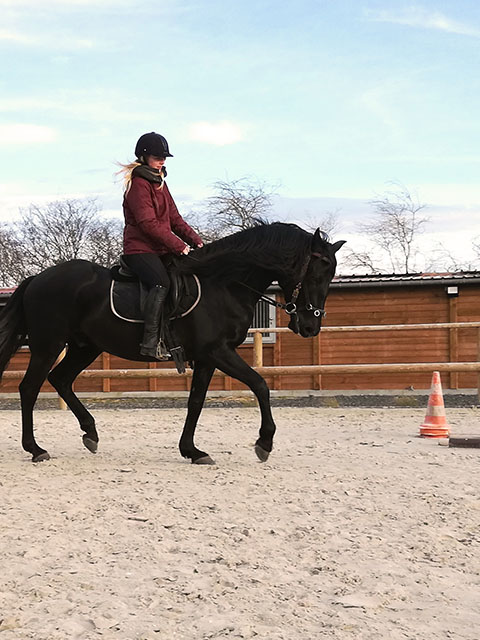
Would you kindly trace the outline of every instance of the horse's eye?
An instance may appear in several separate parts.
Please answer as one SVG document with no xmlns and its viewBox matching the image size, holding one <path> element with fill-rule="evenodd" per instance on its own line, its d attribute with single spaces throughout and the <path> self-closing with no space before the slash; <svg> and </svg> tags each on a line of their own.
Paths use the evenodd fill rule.
<svg viewBox="0 0 480 640">
<path fill-rule="evenodd" d="M 324 263 L 329 264 L 331 264 L 331 260 L 326 256 L 319 253 L 314 252 L 313 254 L 312 252 L 312 257 L 317 259 Z"/>
</svg>

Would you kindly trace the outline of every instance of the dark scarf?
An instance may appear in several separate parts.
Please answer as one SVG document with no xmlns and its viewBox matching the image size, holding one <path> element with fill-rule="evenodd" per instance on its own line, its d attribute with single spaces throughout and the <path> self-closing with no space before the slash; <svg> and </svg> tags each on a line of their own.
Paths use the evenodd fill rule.
<svg viewBox="0 0 480 640">
<path fill-rule="evenodd" d="M 161 172 L 157 169 L 152 168 L 145 164 L 141 164 L 133 169 L 132 173 L 132 177 L 141 177 L 145 179 L 150 182 L 155 183 L 162 185 L 167 174 L 165 167 L 162 167 Z"/>
</svg>

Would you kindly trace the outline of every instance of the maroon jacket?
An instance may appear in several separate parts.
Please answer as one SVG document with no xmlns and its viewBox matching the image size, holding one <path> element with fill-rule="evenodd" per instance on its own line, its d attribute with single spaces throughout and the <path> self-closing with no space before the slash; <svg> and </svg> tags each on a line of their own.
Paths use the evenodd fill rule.
<svg viewBox="0 0 480 640">
<path fill-rule="evenodd" d="M 160 190 L 158 184 L 152 183 L 141 177 L 133 177 L 129 191 L 125 195 L 123 205 L 125 221 L 123 249 L 124 254 L 151 253 L 162 255 L 169 253 L 176 254 L 181 254 L 187 243 L 192 246 L 203 243 L 199 235 L 184 221 L 179 212 L 166 184 Z"/>
</svg>

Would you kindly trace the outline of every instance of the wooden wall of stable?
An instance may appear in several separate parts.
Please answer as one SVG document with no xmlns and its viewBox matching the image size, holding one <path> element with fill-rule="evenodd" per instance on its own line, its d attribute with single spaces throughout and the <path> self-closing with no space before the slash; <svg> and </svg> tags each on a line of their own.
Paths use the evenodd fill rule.
<svg viewBox="0 0 480 640">
<path fill-rule="evenodd" d="M 480 308 L 475 309 L 475 301 L 480 299 L 480 287 L 461 287 L 459 298 L 446 296 L 444 286 L 424 286 L 394 287 L 379 289 L 336 289 L 329 300 L 326 326 L 373 324 L 405 324 L 478 321 L 480 317 Z M 321 339 L 321 360 L 323 364 L 349 363 L 353 364 L 366 363 L 469 361 L 477 359 L 477 329 L 443 329 L 439 330 L 419 330 L 352 333 L 325 333 Z M 336 375 L 322 376 L 321 386 L 325 389 L 376 389 L 429 388 L 431 381 L 431 375 L 416 373 L 403 374 L 388 374 L 356 375 Z M 476 374 L 455 374 L 443 375 L 444 386 L 454 388 L 468 388 L 477 386 Z"/>
<path fill-rule="evenodd" d="M 478 329 L 458 329 L 324 333 L 313 339 L 303 339 L 290 332 L 277 334 L 275 343 L 263 345 L 263 365 L 347 364 L 411 362 L 473 361 L 478 359 Z M 327 303 L 327 316 L 324 320 L 324 326 L 458 322 L 480 321 L 480 284 L 459 285 L 459 297 L 446 296 L 445 284 L 440 283 L 419 286 L 378 286 L 358 287 L 332 286 Z M 429 389 L 432 374 L 409 373 L 405 374 L 367 374 L 271 376 L 266 378 L 271 388 L 281 390 L 330 389 L 399 389 L 406 388 Z M 75 384 L 76 391 L 170 391 L 189 390 L 190 379 L 173 377 L 168 379 L 78 379 Z M 442 375 L 443 388 L 477 388 L 477 374 L 452 373 Z M 145 363 L 127 361 L 104 353 L 89 367 L 94 369 L 109 368 L 145 368 Z M 245 388 L 242 384 L 229 378 L 216 378 L 212 382 L 210 389 L 235 390 Z M 8 369 L 22 370 L 26 368 L 29 356 L 27 351 L 21 351 L 12 360 Z M 250 343 L 239 348 L 240 355 L 252 365 L 254 348 Z M 17 391 L 17 380 L 6 380 L 0 386 L 0 393 Z M 286 326 L 289 318 L 282 310 L 277 310 L 277 326 Z M 172 367 L 171 363 L 151 363 L 150 368 Z M 43 386 L 42 391 L 52 391 L 48 383 Z"/>
</svg>

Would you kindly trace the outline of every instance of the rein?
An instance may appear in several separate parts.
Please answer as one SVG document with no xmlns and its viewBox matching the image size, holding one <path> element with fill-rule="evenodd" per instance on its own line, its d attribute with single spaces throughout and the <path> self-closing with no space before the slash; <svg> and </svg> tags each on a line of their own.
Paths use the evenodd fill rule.
<svg viewBox="0 0 480 640">
<path fill-rule="evenodd" d="M 306 302 L 304 310 L 313 312 L 314 317 L 326 317 L 326 311 L 322 308 L 316 308 L 310 303 L 307 289 L 303 282 L 311 260 L 312 256 L 317 257 L 321 257 L 319 253 L 312 252 L 306 259 L 302 267 L 300 274 L 300 278 L 294 288 L 289 302 L 285 303 L 281 303 L 271 300 L 268 296 L 244 283 L 238 282 L 243 286 L 258 294 L 263 301 L 274 307 L 283 309 L 289 316 L 296 315 L 299 310 L 296 303 L 300 293 L 303 287 Z"/>
<path fill-rule="evenodd" d="M 306 258 L 302 267 L 299 280 L 293 289 L 290 301 L 286 303 L 282 303 L 272 300 L 262 292 L 259 291 L 242 282 L 237 283 L 259 295 L 259 298 L 270 305 L 283 310 L 290 316 L 296 316 L 299 310 L 311 311 L 315 317 L 326 317 L 326 309 L 314 307 L 310 302 L 307 289 L 303 282 L 307 272 L 312 257 L 316 257 L 320 258 L 321 254 L 312 251 Z M 304 309 L 298 309 L 296 302 L 303 287 L 306 303 Z M 198 261 L 198 259 L 190 255 L 189 259 Z"/>
</svg>

